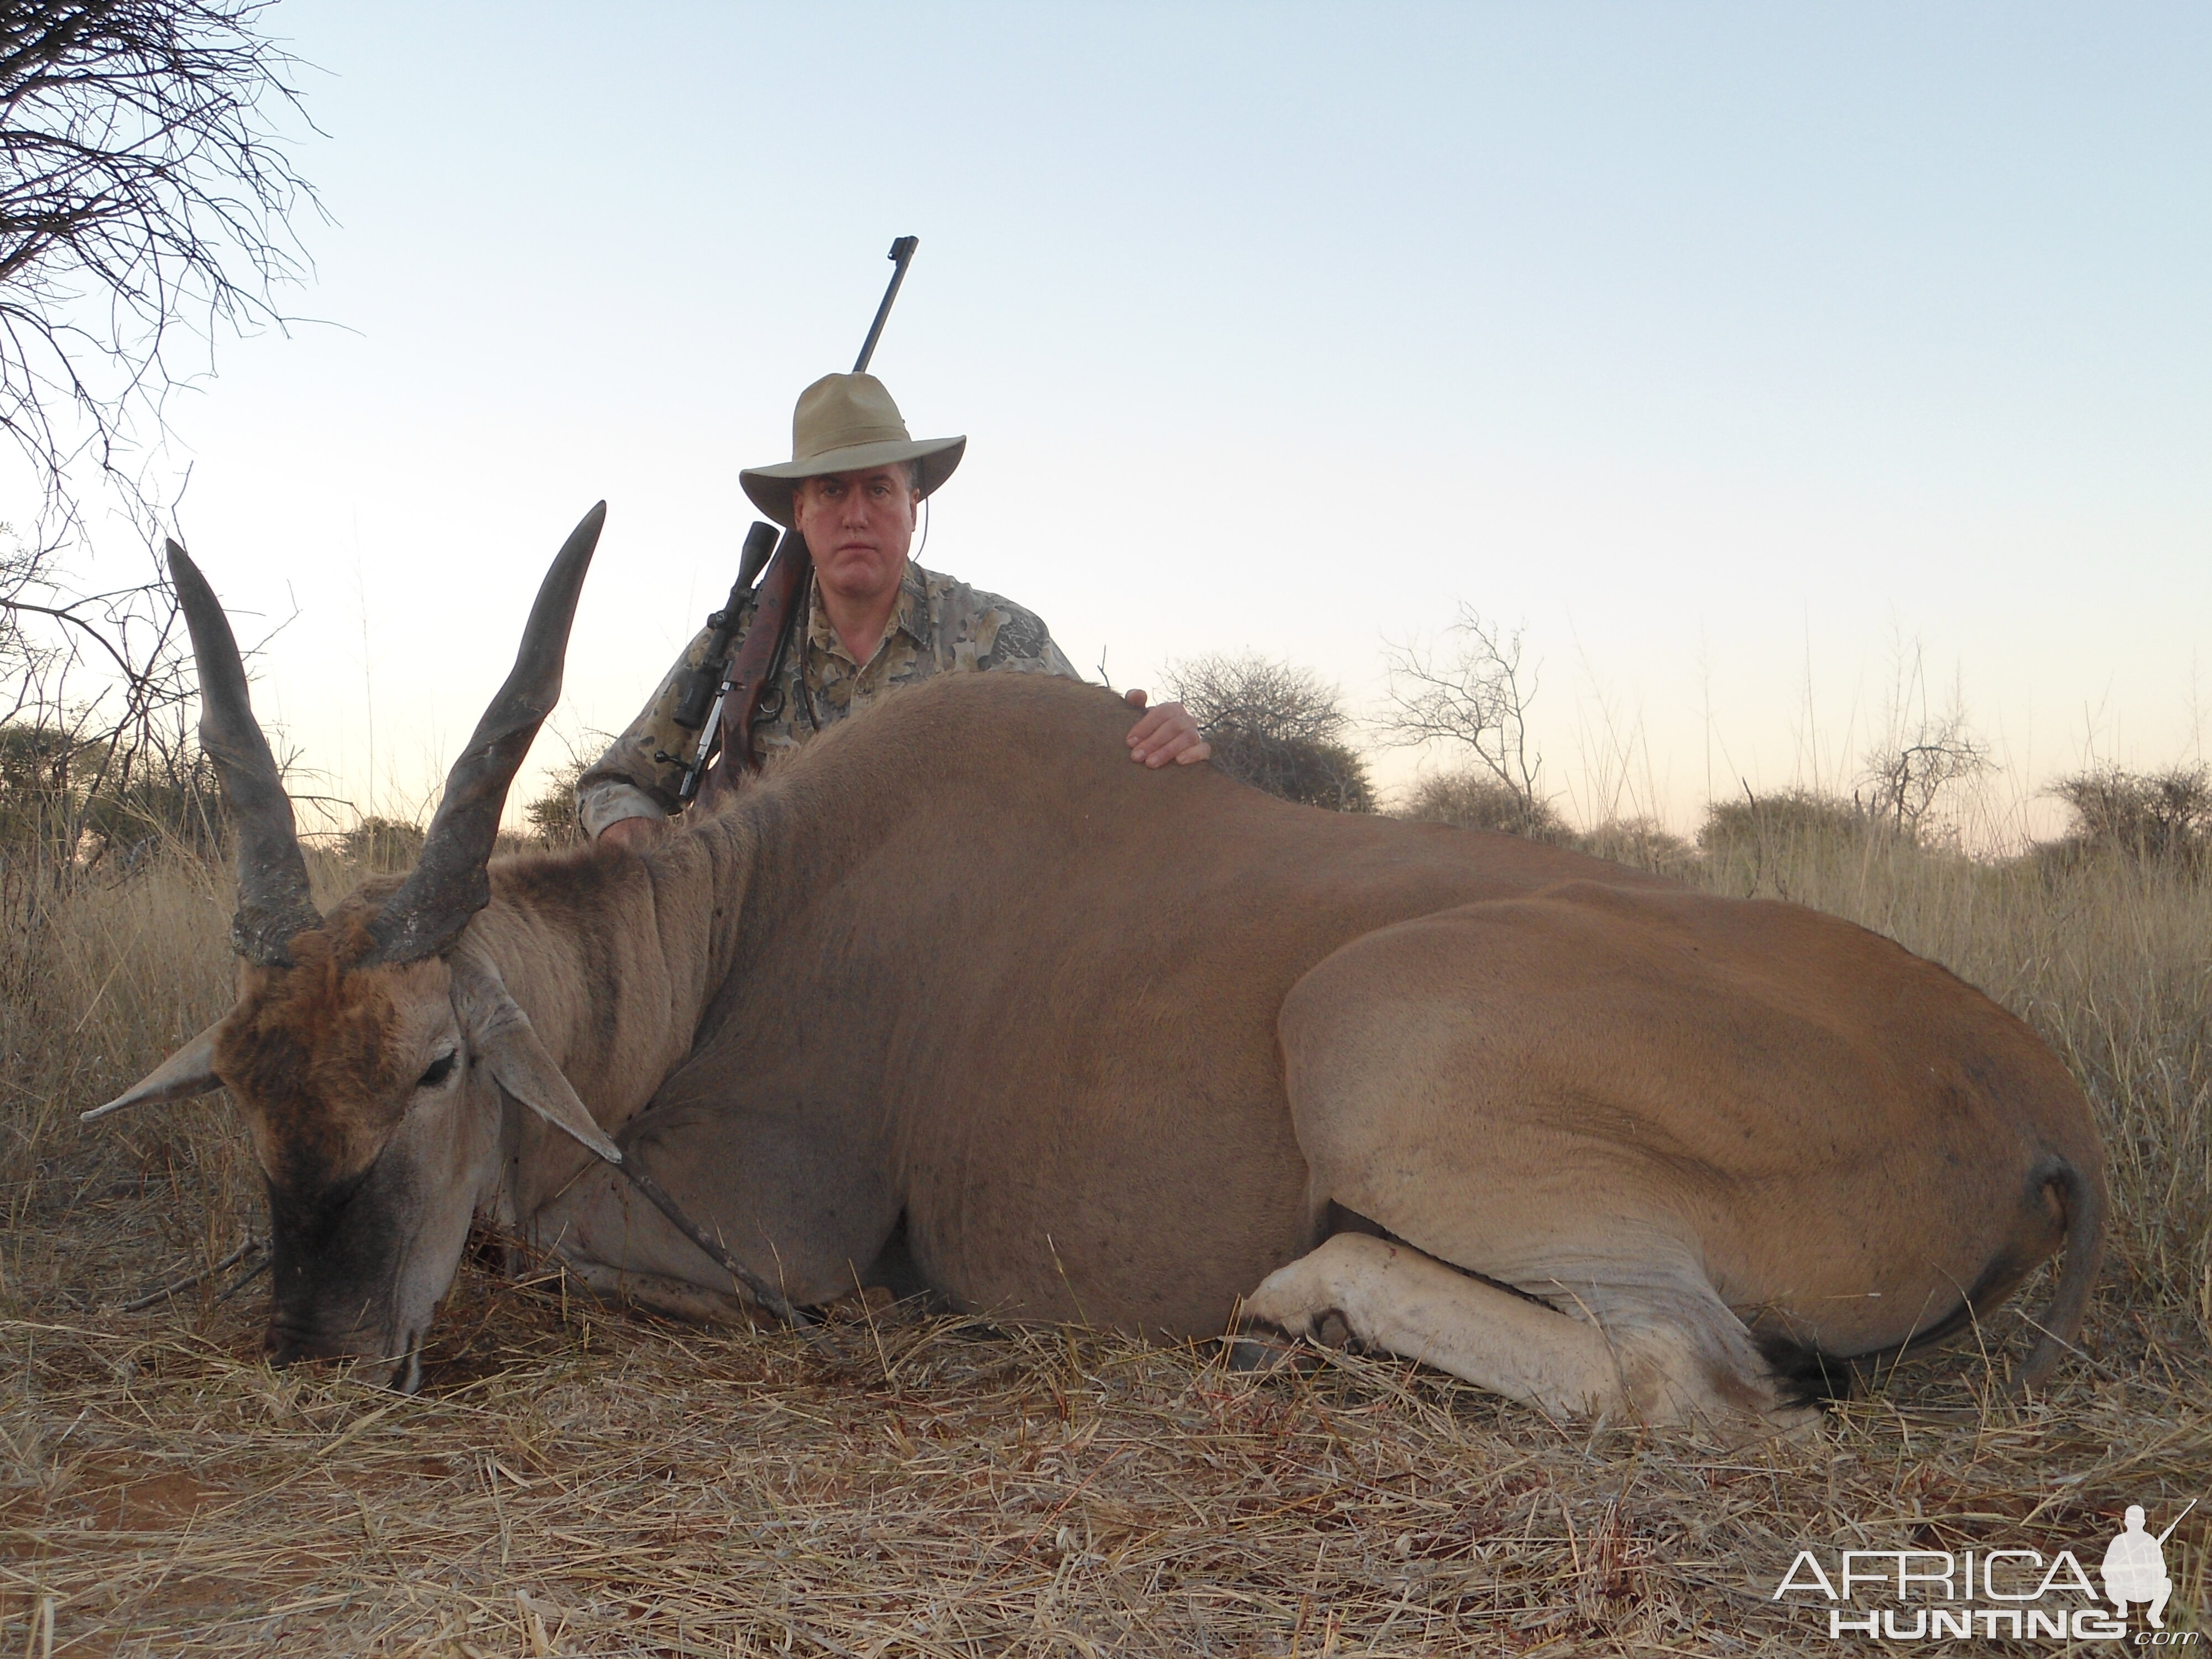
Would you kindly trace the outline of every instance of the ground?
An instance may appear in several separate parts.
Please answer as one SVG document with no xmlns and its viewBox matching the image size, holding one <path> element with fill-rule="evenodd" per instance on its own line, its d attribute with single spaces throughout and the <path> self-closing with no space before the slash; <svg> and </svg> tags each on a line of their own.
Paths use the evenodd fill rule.
<svg viewBox="0 0 2212 1659">
<path fill-rule="evenodd" d="M 401 1399 L 321 1371 L 271 1372 L 258 1358 L 264 1292 L 255 1255 L 132 1310 L 125 1305 L 223 1261 L 259 1224 L 249 1155 L 219 1097 L 82 1129 L 71 1114 L 146 1066 L 222 998 L 222 880 L 94 890 L 62 933 L 51 914 L 21 923 L 17 950 L 41 952 L 14 984 L 0 1278 L 0 1654 L 459 1656 L 825 1654 L 1776 1654 L 1838 1651 L 1818 1595 L 1773 1596 L 1798 1550 L 1866 1549 L 2071 1549 L 2091 1574 L 2131 1502 L 2162 1528 L 2191 1497 L 2207 1498 L 2166 1544 L 2175 1632 L 2212 1623 L 2206 1546 L 2212 1501 L 2211 1128 L 2212 898 L 2191 878 L 2002 870 L 1916 854 L 1910 867 L 1760 866 L 1706 879 L 1795 890 L 1938 955 L 2035 1020 L 2089 1087 L 2113 1153 L 2113 1256 L 2077 1358 L 2025 1405 L 1993 1403 L 2045 1288 L 2040 1279 L 1965 1346 L 1902 1368 L 1806 1438 L 1728 1447 L 1695 1435 L 1555 1423 L 1403 1361 L 1334 1354 L 1308 1373 L 1231 1371 L 1212 1345 L 1160 1349 L 1085 1330 L 1013 1330 L 884 1309 L 832 1326 L 817 1350 L 787 1331 L 705 1333 L 608 1312 L 546 1278 L 513 1283 L 484 1240 L 443 1311 L 422 1395 Z M 2048 1653 L 2053 1643 L 1996 1639 L 1972 1650 Z"/>
</svg>

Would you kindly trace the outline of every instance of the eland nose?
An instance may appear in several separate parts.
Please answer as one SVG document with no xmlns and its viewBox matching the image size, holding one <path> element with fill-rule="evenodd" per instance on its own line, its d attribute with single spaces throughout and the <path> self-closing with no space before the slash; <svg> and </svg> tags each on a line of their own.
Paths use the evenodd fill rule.
<svg viewBox="0 0 2212 1659">
<path fill-rule="evenodd" d="M 381 1358 L 384 1346 L 371 1332 L 358 1328 L 339 1331 L 283 1317 L 272 1317 L 264 1336 L 264 1351 L 271 1364 L 281 1368 L 301 1362 Z"/>
<path fill-rule="evenodd" d="M 264 1352 L 271 1364 L 281 1368 L 304 1361 L 335 1357 L 336 1350 L 319 1333 L 293 1325 L 272 1321 L 264 1335 Z"/>
<path fill-rule="evenodd" d="M 318 1362 L 352 1362 L 355 1379 L 374 1385 L 390 1386 L 410 1395 L 419 1389 L 422 1374 L 419 1332 L 396 1344 L 384 1336 L 358 1330 L 341 1334 L 313 1329 L 288 1322 L 272 1321 L 264 1335 L 264 1352 L 270 1364 L 277 1368 Z"/>
</svg>

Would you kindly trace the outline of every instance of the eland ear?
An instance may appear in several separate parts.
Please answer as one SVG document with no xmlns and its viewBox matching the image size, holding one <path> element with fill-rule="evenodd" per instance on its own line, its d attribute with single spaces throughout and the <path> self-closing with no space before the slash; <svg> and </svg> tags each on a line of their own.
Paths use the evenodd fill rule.
<svg viewBox="0 0 2212 1659">
<path fill-rule="evenodd" d="M 620 1151 L 599 1126 L 503 984 L 495 965 L 474 955 L 458 952 L 448 961 L 455 985 L 457 1011 L 461 1014 L 473 1048 L 503 1090 L 524 1106 L 603 1159 L 619 1165 L 623 1160 Z"/>
<path fill-rule="evenodd" d="M 111 1101 L 81 1114 L 81 1121 L 91 1122 L 128 1107 L 176 1101 L 204 1093 L 222 1086 L 212 1066 L 216 1033 L 222 1022 L 218 1020 L 190 1040 L 135 1085 Z"/>
<path fill-rule="evenodd" d="M 486 1061 L 501 1088 L 523 1105 L 607 1162 L 618 1164 L 623 1160 L 621 1152 L 598 1125 L 525 1018 L 519 1025 L 508 1028 L 483 1050 Z"/>
</svg>

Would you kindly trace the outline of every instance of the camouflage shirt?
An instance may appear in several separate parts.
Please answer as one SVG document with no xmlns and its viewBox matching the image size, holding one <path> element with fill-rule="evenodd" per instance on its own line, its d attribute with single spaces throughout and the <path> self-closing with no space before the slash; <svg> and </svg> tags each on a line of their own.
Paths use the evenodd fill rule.
<svg viewBox="0 0 2212 1659">
<path fill-rule="evenodd" d="M 793 747 L 901 687 L 943 672 L 999 671 L 1080 678 L 1035 615 L 1004 599 L 909 562 L 884 638 L 866 663 L 857 662 L 839 641 L 811 580 L 805 623 L 787 645 L 775 678 L 763 691 L 752 729 L 755 752 L 762 757 Z M 684 672 L 704 661 L 711 640 L 711 629 L 701 630 L 660 684 L 645 709 L 578 781 L 579 818 L 591 836 L 623 817 L 667 815 L 678 810 L 678 788 L 699 735 L 673 721 Z"/>
</svg>

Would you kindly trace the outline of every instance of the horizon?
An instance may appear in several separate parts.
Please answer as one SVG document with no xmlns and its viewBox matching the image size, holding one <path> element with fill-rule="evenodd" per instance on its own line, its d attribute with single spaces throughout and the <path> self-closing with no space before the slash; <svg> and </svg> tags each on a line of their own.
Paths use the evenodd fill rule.
<svg viewBox="0 0 2212 1659">
<path fill-rule="evenodd" d="M 319 273 L 285 307 L 326 321 L 215 345 L 216 372 L 175 404 L 167 475 L 191 480 L 175 525 L 246 635 L 297 608 L 258 665 L 256 708 L 333 792 L 373 814 L 425 804 L 500 675 L 543 564 L 591 500 L 610 499 L 610 528 L 580 612 L 566 696 L 514 793 L 526 800 L 568 745 L 623 725 L 727 584 L 750 513 L 735 470 L 784 456 L 798 388 L 850 359 L 880 293 L 893 235 L 922 241 L 876 362 L 917 435 L 971 435 L 920 558 L 1037 611 L 1083 669 L 1154 687 L 1170 661 L 1249 651 L 1316 671 L 1362 714 L 1376 702 L 1384 642 L 1437 634 L 1463 602 L 1526 635 L 1542 680 L 1531 720 L 1549 779 L 1577 822 L 1650 815 L 1687 834 L 1709 801 L 1802 785 L 1846 793 L 1912 664 L 1932 710 L 1958 697 L 1996 763 L 1980 817 L 2000 840 L 2055 829 L 2050 781 L 2101 763 L 2149 770 L 2204 759 L 2197 620 L 2212 612 L 2212 17 L 2176 6 L 2094 16 L 2057 6 L 1779 15 L 1750 6 L 1515 8 L 942 9 L 658 8 L 611 39 L 580 6 L 356 12 L 326 0 L 283 0 L 270 24 L 302 58 L 313 135 L 291 148 L 337 222 L 299 226 Z M 86 579 L 130 574 L 142 556 L 108 532 Z M 1378 782 L 1402 789 L 1416 762 L 1378 753 Z"/>
</svg>

